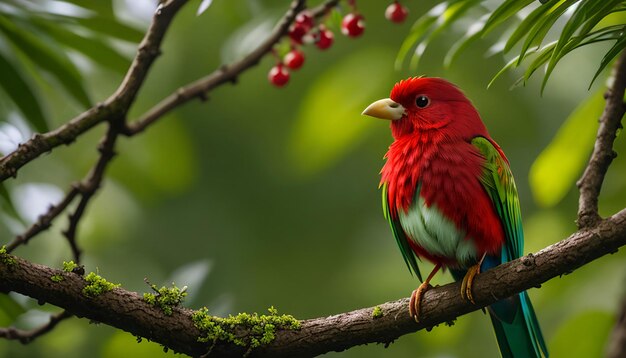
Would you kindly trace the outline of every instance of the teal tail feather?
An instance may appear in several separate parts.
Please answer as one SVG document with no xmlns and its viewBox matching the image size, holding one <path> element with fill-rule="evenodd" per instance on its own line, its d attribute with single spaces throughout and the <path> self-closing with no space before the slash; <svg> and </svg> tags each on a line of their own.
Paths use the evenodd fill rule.
<svg viewBox="0 0 626 358">
<path fill-rule="evenodd" d="M 489 314 L 492 322 L 500 350 L 503 358 L 535 358 L 548 357 L 548 351 L 536 316 L 527 292 L 520 293 L 520 294 L 504 300 L 499 301 L 488 307 Z"/>
<path fill-rule="evenodd" d="M 549 358 L 548 350 L 532 305 L 529 297 L 526 291 L 519 294 L 499 301 L 487 307 L 495 333 L 500 351 L 503 358 Z M 481 271 L 485 271 L 500 264 L 500 258 L 492 256 L 486 256 L 481 266 Z M 456 281 L 461 281 L 467 272 L 467 270 L 459 270 L 451 269 L 450 272 Z"/>
</svg>

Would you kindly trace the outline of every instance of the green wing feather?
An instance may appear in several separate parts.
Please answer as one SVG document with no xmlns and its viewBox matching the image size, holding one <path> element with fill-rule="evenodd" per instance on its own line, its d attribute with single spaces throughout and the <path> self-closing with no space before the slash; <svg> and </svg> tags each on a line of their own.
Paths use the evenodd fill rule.
<svg viewBox="0 0 626 358">
<path fill-rule="evenodd" d="M 486 160 L 483 166 L 483 174 L 480 179 L 496 209 L 498 215 L 503 223 L 506 239 L 501 258 L 502 262 L 507 262 L 520 257 L 523 253 L 524 240 L 520 206 L 517 191 L 512 173 L 507 162 L 493 144 L 487 139 L 483 137 L 477 137 L 472 140 L 472 144 L 479 150 Z"/>
<path fill-rule="evenodd" d="M 480 152 L 484 156 L 483 173 L 480 179 L 482 184 L 494 205 L 504 228 L 506 239 L 500 258 L 501 263 L 521 257 L 523 253 L 523 232 L 518 194 L 510 168 L 507 161 L 493 143 L 484 137 L 476 137 L 471 142 Z M 500 349 L 503 357 L 548 357 L 548 351 L 535 313 L 527 293 L 524 291 L 518 295 L 497 302 L 489 307 L 490 314 Z"/>
<path fill-rule="evenodd" d="M 398 219 L 394 219 L 391 217 L 390 210 L 388 203 L 388 196 L 387 183 L 382 184 L 382 203 L 384 216 L 387 220 L 399 247 L 405 262 L 410 271 L 416 274 L 419 280 L 423 281 L 417 262 L 417 259 L 408 242 L 408 239 L 405 234 Z"/>
</svg>

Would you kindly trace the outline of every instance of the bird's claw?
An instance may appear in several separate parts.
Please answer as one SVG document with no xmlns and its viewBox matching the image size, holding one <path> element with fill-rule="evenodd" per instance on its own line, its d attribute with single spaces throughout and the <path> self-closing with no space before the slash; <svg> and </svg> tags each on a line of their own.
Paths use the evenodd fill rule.
<svg viewBox="0 0 626 358">
<path fill-rule="evenodd" d="M 473 295 L 472 291 L 473 283 L 475 276 L 480 273 L 480 263 L 470 267 L 467 272 L 463 279 L 461 289 L 461 294 L 462 298 L 469 301 L 474 304 L 476 304 Z"/>
<path fill-rule="evenodd" d="M 416 289 L 412 293 L 410 298 L 409 307 L 409 313 L 412 318 L 419 324 L 419 318 L 421 310 L 421 300 L 423 295 L 428 289 L 433 287 L 427 282 L 424 282 Z"/>
</svg>

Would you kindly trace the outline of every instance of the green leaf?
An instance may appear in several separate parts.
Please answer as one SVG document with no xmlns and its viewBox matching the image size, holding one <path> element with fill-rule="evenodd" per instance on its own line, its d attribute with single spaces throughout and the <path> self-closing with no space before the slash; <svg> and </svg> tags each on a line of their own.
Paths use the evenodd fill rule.
<svg viewBox="0 0 626 358">
<path fill-rule="evenodd" d="M 113 37 L 126 41 L 134 43 L 139 43 L 144 36 L 144 32 L 118 21 L 114 18 L 111 18 L 99 16 L 92 16 L 94 17 L 73 19 L 73 20 L 82 26 L 95 32 L 101 33 Z"/>
<path fill-rule="evenodd" d="M 588 98 L 573 111 L 560 128 L 553 139 L 537 158 L 531 167 L 529 175 L 529 181 L 535 201 L 541 206 L 550 207 L 558 204 L 567 193 L 573 187 L 583 168 L 593 147 L 599 119 L 604 107 L 604 87 Z"/>
<path fill-rule="evenodd" d="M 309 86 L 308 92 L 303 95 L 300 109 L 288 140 L 287 148 L 288 162 L 297 174 L 306 176 L 315 174 L 327 168 L 340 159 L 363 138 L 369 129 L 381 123 L 371 118 L 361 116 L 361 112 L 374 100 L 387 96 L 391 87 L 392 69 L 385 65 L 390 61 L 387 49 L 367 49 L 355 53 L 334 65 L 317 77 L 316 81 Z M 372 67 L 380 69 L 375 76 L 371 76 Z"/>
<path fill-rule="evenodd" d="M 624 25 L 611 25 L 596 31 L 590 32 L 584 36 L 583 40 L 576 40 L 577 43 L 576 48 L 589 44 L 603 41 L 618 40 L 624 29 Z"/>
<path fill-rule="evenodd" d="M 524 82 L 526 82 L 537 69 L 544 64 L 549 60 L 553 52 L 556 45 L 556 40 L 554 42 L 547 44 L 539 50 L 537 51 L 537 55 L 533 61 L 527 68 L 524 75 Z"/>
<path fill-rule="evenodd" d="M 122 74 L 126 72 L 130 64 L 130 59 L 126 58 L 100 39 L 92 36 L 88 37 L 78 35 L 64 27 L 57 24 L 53 24 L 48 21 L 42 21 L 39 19 L 32 19 L 34 24 L 45 31 L 45 34 L 53 38 L 59 43 L 74 49 L 104 67 Z"/>
<path fill-rule="evenodd" d="M 483 37 L 490 32 L 497 26 L 519 12 L 522 9 L 531 4 L 535 0 L 507 0 L 499 6 L 491 15 L 486 22 L 481 33 Z"/>
<path fill-rule="evenodd" d="M 530 31 L 535 25 L 538 21 L 553 5 L 562 0 L 550 0 L 550 2 L 546 4 L 542 5 L 538 7 L 527 16 L 516 28 L 507 41 L 505 45 L 505 52 L 509 51 L 522 39 L 527 36 L 529 36 Z M 523 53 L 521 53 L 521 57 L 523 57 Z"/>
<path fill-rule="evenodd" d="M 422 56 L 423 52 L 431 41 L 435 39 L 439 34 L 447 29 L 458 19 L 468 12 L 467 11 L 479 2 L 479 0 L 468 0 L 452 3 L 449 6 L 438 19 L 435 29 L 422 40 L 419 44 L 411 59 L 410 68 L 416 69 Z"/>
<path fill-rule="evenodd" d="M 0 14 L 0 31 L 23 53 L 34 63 L 42 69 L 53 75 L 70 95 L 86 108 L 91 107 L 91 102 L 85 89 L 79 72 L 68 58 L 46 44 L 34 34 L 21 29 L 13 22 Z"/>
<path fill-rule="evenodd" d="M 600 357 L 605 356 L 605 350 L 608 337 L 615 322 L 615 317 L 613 313 L 595 310 L 593 311 L 587 311 L 577 315 L 562 323 L 550 343 L 550 354 L 554 357 Z"/>
<path fill-rule="evenodd" d="M 10 296 L 6 294 L 2 293 L 0 296 L 0 326 L 5 327 L 13 324 L 18 317 L 25 312 L 25 309 Z"/>
<path fill-rule="evenodd" d="M 626 46 L 626 31 L 624 31 L 617 40 L 615 44 L 609 50 L 605 55 L 602 60 L 598 69 L 594 75 L 589 86 L 590 88 L 595 80 L 606 67 Z"/>
<path fill-rule="evenodd" d="M 466 48 L 472 43 L 481 37 L 482 33 L 480 29 L 484 26 L 484 23 L 478 22 L 471 25 L 465 35 L 461 39 L 451 46 L 444 59 L 444 67 L 448 68 L 454 63 L 462 51 Z"/>
<path fill-rule="evenodd" d="M 517 67 L 518 59 L 519 56 L 517 56 L 512 59 L 495 74 L 490 81 L 486 87 L 490 88 L 497 78 L 498 78 L 504 73 L 508 70 L 514 67 Z"/>
<path fill-rule="evenodd" d="M 44 113 L 39 102 L 32 89 L 12 63 L 0 53 L 0 85 L 4 90 L 6 95 L 10 97 L 17 107 L 23 113 L 26 120 L 37 132 L 48 132 L 48 127 Z"/>
<path fill-rule="evenodd" d="M 523 59 L 525 52 L 532 46 L 540 46 L 548 32 L 563 13 L 571 6 L 580 0 L 560 0 L 555 5 L 550 8 L 538 19 L 536 21 L 531 28 L 522 47 L 521 51 L 522 59 Z M 549 3 L 540 7 L 541 8 L 544 6 L 548 7 Z"/>
<path fill-rule="evenodd" d="M 401 69 L 404 62 L 409 53 L 416 44 L 423 38 L 430 28 L 430 27 L 441 15 L 445 11 L 447 4 L 443 3 L 434 7 L 416 21 L 412 27 L 407 37 L 406 37 L 401 45 L 395 60 L 395 67 L 397 70 Z"/>
<path fill-rule="evenodd" d="M 593 1 L 583 1 L 576 9 L 564 27 L 553 51 L 550 58 L 542 84 L 542 92 L 545 87 L 547 81 L 559 60 L 569 52 L 574 49 L 589 31 L 604 17 L 612 11 L 610 10 L 623 0 L 610 0 L 601 2 Z M 583 25 L 585 24 L 578 37 L 572 38 L 576 30 Z"/>
</svg>

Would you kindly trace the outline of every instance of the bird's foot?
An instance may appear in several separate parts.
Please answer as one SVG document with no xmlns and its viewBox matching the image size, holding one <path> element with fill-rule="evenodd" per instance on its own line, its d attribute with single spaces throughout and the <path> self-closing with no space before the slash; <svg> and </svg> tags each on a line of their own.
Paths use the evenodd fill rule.
<svg viewBox="0 0 626 358">
<path fill-rule="evenodd" d="M 421 311 L 421 300 L 424 293 L 430 288 L 432 287 L 427 280 L 426 282 L 422 283 L 418 288 L 413 291 L 410 298 L 409 307 L 409 314 L 415 321 L 419 323 L 419 318 Z"/>
<path fill-rule="evenodd" d="M 480 273 L 480 268 L 482 260 L 477 264 L 470 267 L 467 272 L 463 279 L 461 289 L 461 294 L 462 298 L 469 301 L 474 304 L 476 303 L 474 300 L 472 291 L 473 283 L 475 276 Z"/>
</svg>

